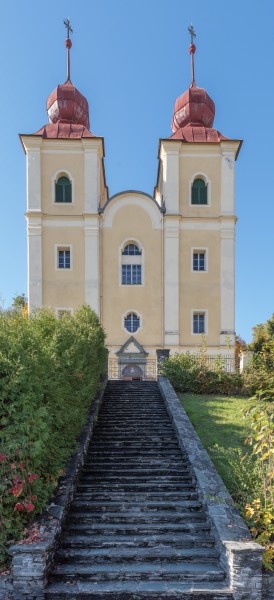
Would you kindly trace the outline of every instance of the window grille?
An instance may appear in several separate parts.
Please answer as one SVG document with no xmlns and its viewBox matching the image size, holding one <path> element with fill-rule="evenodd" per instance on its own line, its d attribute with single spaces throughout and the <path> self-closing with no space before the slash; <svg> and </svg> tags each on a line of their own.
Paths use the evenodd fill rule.
<svg viewBox="0 0 274 600">
<path fill-rule="evenodd" d="M 125 285 L 140 285 L 142 282 L 142 269 L 141 265 L 129 265 L 125 264 L 127 265 L 122 265 L 122 284 Z"/>
<path fill-rule="evenodd" d="M 205 271 L 206 269 L 205 256 L 205 252 L 194 252 L 193 255 L 193 270 L 196 271 Z"/>
<path fill-rule="evenodd" d="M 58 268 L 61 269 L 70 269 L 71 265 L 71 263 L 70 250 L 66 249 L 59 249 L 58 252 Z"/>
<path fill-rule="evenodd" d="M 196 334 L 201 334 L 205 333 L 205 314 L 203 313 L 195 313 L 193 316 L 193 333 Z"/>
<path fill-rule="evenodd" d="M 140 325 L 140 318 L 134 313 L 130 313 L 125 317 L 124 322 L 125 329 L 131 333 L 133 333 L 137 331 L 139 329 Z"/>
</svg>

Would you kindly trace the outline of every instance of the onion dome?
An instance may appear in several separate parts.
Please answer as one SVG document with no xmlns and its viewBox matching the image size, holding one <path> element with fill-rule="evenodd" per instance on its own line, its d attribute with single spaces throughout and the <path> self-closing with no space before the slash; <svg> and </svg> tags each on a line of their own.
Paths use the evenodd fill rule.
<svg viewBox="0 0 274 600">
<path fill-rule="evenodd" d="M 203 88 L 198 88 L 195 83 L 191 84 L 190 88 L 175 100 L 174 112 L 172 122 L 172 130 L 174 134 L 178 129 L 189 125 L 193 126 L 198 125 L 211 128 L 213 124 L 215 113 L 215 107 L 214 103 L 207 93 Z"/>
<path fill-rule="evenodd" d="M 65 41 L 65 45 L 67 49 L 67 79 L 65 83 L 58 85 L 48 97 L 46 106 L 48 114 L 49 124 L 42 127 L 36 134 L 46 138 L 70 138 L 93 137 L 93 135 L 89 130 L 89 108 L 87 99 L 82 95 L 72 83 L 70 79 L 70 50 L 73 45 L 69 36 L 72 31 L 69 20 L 67 18 L 64 22 L 67 29 L 68 36 Z"/>
<path fill-rule="evenodd" d="M 175 102 L 171 128 L 173 132 L 171 139 L 181 139 L 185 141 L 196 141 L 207 142 L 218 141 L 226 139 L 221 133 L 213 128 L 213 124 L 215 115 L 215 106 L 213 101 L 204 89 L 197 86 L 195 82 L 194 73 L 194 56 L 196 48 L 193 42 L 193 38 L 195 34 L 192 26 L 188 28 L 191 35 L 191 42 L 189 50 L 191 56 L 192 74 L 192 82 L 188 90 L 178 97 Z"/>
<path fill-rule="evenodd" d="M 58 85 L 48 98 L 46 107 L 47 108 L 49 123 L 54 124 L 60 122 L 59 121 L 81 125 L 89 129 L 89 110 L 88 103 L 86 99 L 68 79 L 63 85 Z"/>
</svg>

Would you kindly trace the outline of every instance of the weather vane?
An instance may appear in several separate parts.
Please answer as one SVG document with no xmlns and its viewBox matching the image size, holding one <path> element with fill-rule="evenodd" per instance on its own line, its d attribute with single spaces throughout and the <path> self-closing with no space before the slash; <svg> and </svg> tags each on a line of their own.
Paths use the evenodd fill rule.
<svg viewBox="0 0 274 600">
<path fill-rule="evenodd" d="M 70 33 L 73 33 L 72 27 L 71 27 L 69 18 L 68 18 L 63 21 L 63 22 L 67 30 L 67 37 L 65 43 L 67 50 L 67 81 L 70 81 L 70 50 L 72 46 L 72 43 L 70 37 Z"/>
<path fill-rule="evenodd" d="M 192 24 L 190 24 L 190 26 L 188 28 L 188 32 L 190 33 L 191 39 L 191 43 L 189 49 L 189 51 L 191 55 L 191 59 L 192 77 L 192 81 L 191 85 L 195 85 L 194 66 L 194 56 L 196 49 L 196 47 L 194 43 L 194 38 L 196 38 L 196 34 L 195 32 Z"/>
</svg>

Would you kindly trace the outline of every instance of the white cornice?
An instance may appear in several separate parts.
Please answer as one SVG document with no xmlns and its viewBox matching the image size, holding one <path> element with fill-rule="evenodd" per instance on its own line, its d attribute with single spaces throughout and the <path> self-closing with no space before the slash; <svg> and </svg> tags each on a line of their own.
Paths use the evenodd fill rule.
<svg viewBox="0 0 274 600">
<path fill-rule="evenodd" d="M 195 152 L 188 152 L 186 153 L 182 151 L 180 151 L 180 157 L 189 158 L 221 158 L 221 153 Z"/>
<path fill-rule="evenodd" d="M 101 157 L 103 157 L 103 138 L 82 138 L 81 141 L 84 150 L 90 150 L 94 151 L 95 150 L 100 151 Z"/>
<path fill-rule="evenodd" d="M 41 149 L 42 145 L 42 138 L 34 135 L 26 135 L 20 134 L 19 136 L 25 153 L 26 153 L 31 150 L 34 151 L 38 151 Z"/>
<path fill-rule="evenodd" d="M 83 217 L 77 218 L 78 217 L 74 218 L 63 219 L 53 218 L 55 219 L 49 218 L 43 218 L 42 222 L 43 226 L 43 227 L 54 228 L 75 227 L 73 228 L 78 227 L 82 228 L 84 225 L 85 221 Z"/>
<path fill-rule="evenodd" d="M 243 141 L 239 140 L 224 140 L 220 142 L 221 147 L 221 151 L 223 155 L 228 154 L 233 154 L 236 159 Z"/>
<path fill-rule="evenodd" d="M 48 149 L 43 148 L 41 151 L 42 154 L 48 154 L 52 155 L 57 154 L 62 154 L 83 155 L 83 149 L 77 149 L 73 148 L 69 147 L 71 148 L 61 148 L 57 149 L 47 148 Z"/>
</svg>

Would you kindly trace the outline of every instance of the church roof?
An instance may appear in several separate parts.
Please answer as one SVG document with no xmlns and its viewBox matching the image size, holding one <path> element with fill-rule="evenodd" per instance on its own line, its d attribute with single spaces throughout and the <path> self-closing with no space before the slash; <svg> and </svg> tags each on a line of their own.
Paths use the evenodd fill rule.
<svg viewBox="0 0 274 600">
<path fill-rule="evenodd" d="M 185 142 L 194 142 L 198 143 L 209 142 L 219 142 L 223 140 L 227 140 L 230 139 L 226 137 L 216 129 L 203 126 L 198 124 L 194 125 L 189 124 L 188 126 L 178 128 L 170 137 L 169 139 L 181 140 Z"/>
<path fill-rule="evenodd" d="M 33 134 L 45 138 L 52 139 L 56 138 L 61 139 L 77 139 L 89 137 L 95 137 L 87 128 L 80 124 L 76 124 L 71 122 L 65 122 L 61 120 L 54 124 L 48 124 L 44 125 L 41 129 Z"/>
</svg>

